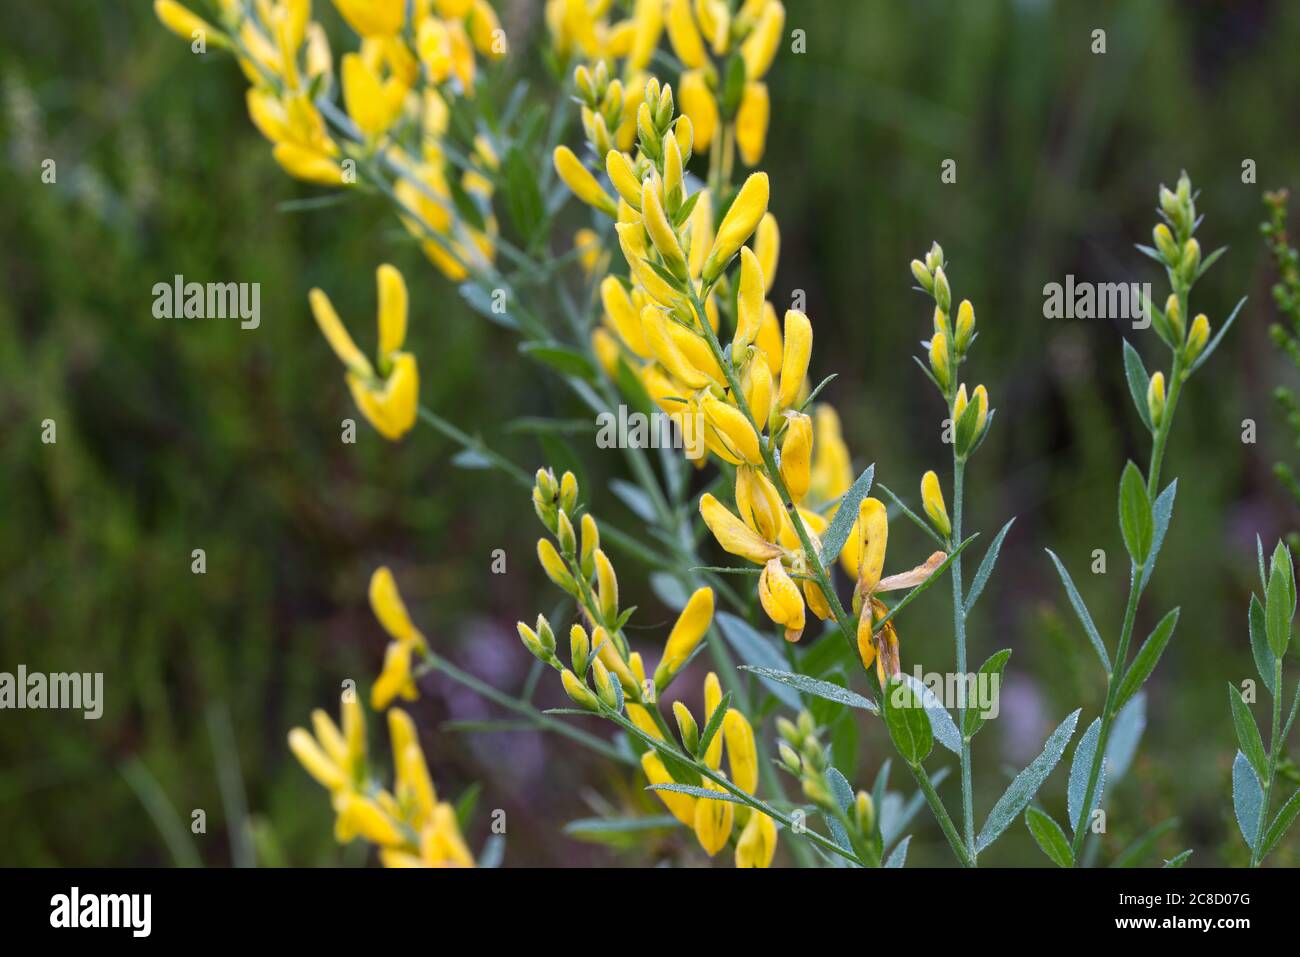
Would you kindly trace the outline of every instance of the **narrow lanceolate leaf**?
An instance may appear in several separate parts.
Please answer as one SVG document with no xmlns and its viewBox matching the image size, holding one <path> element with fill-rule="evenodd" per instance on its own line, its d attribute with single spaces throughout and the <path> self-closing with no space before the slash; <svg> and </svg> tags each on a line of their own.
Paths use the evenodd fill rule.
<svg viewBox="0 0 1300 957">
<path fill-rule="evenodd" d="M 964 606 L 965 612 L 968 616 L 972 608 L 984 589 L 997 561 L 1002 543 L 1015 520 L 1013 516 L 1001 529 L 987 550 L 972 580 L 969 593 Z"/>
<path fill-rule="evenodd" d="M 1119 492 L 1119 517 L 1122 536 L 1129 555 L 1138 566 L 1143 565 L 1149 555 L 1153 539 L 1154 527 L 1151 502 L 1141 472 L 1133 462 L 1129 460 L 1123 472 Z"/>
<path fill-rule="evenodd" d="M 649 784 L 645 790 L 666 791 L 687 794 L 698 798 L 723 801 L 740 804 L 748 804 L 745 800 L 726 791 L 685 784 L 673 783 Z"/>
<path fill-rule="evenodd" d="M 955 754 L 960 754 L 962 745 L 961 736 L 951 716 L 942 703 L 932 690 L 913 676 L 904 673 L 899 676 L 911 687 L 915 697 L 919 697 L 930 719 L 933 736 L 942 745 Z"/>
<path fill-rule="evenodd" d="M 913 766 L 921 764 L 933 749 L 933 734 L 930 719 L 924 708 L 922 699 L 900 677 L 894 677 L 882 693 L 885 721 L 891 737 L 901 756 Z"/>
<path fill-rule="evenodd" d="M 1151 675 L 1172 635 L 1179 616 L 1179 609 L 1175 608 L 1162 619 L 1140 648 L 1133 662 L 1124 676 L 1117 694 L 1116 707 L 1121 706 L 1139 690 Z"/>
<path fill-rule="evenodd" d="M 1073 857 L 1069 840 L 1057 822 L 1048 814 L 1031 806 L 1026 812 L 1025 818 L 1027 826 L 1041 850 L 1059 867 L 1068 868 L 1073 865 Z"/>
<path fill-rule="evenodd" d="M 1242 752 L 1238 751 L 1233 764 L 1232 777 L 1234 810 L 1241 834 L 1250 848 L 1255 849 L 1258 831 L 1260 813 L 1263 800 L 1263 789 L 1248 759 Z"/>
<path fill-rule="evenodd" d="M 839 685 L 805 675 L 770 668 L 746 665 L 741 665 L 740 670 L 749 671 L 766 679 L 792 687 L 809 694 L 855 708 L 877 713 L 878 709 L 875 703 L 861 695 Z"/>
<path fill-rule="evenodd" d="M 1080 712 L 1076 709 L 1057 727 L 1047 741 L 1041 754 L 1015 778 L 991 811 L 976 841 L 977 853 L 988 847 L 1025 808 L 1058 762 L 1074 732 Z"/>
<path fill-rule="evenodd" d="M 823 563 L 828 566 L 837 559 L 845 544 L 852 527 L 857 518 L 860 504 L 870 491 L 874 478 L 874 464 L 867 467 L 859 476 L 841 499 L 834 518 L 829 526 L 823 534 L 821 542 L 821 556 Z"/>
<path fill-rule="evenodd" d="M 1276 847 L 1300 813 L 1300 791 L 1297 791 L 1283 806 L 1274 820 L 1265 833 L 1259 856 L 1261 860 Z"/>
<path fill-rule="evenodd" d="M 1164 863 L 1163 867 L 1166 869 L 1175 869 L 1183 866 L 1193 853 L 1193 849 L 1186 849 Z"/>
<path fill-rule="evenodd" d="M 707 752 L 714 738 L 722 726 L 732 698 L 732 692 L 728 691 L 708 719 L 705 728 L 701 733 L 696 751 L 696 756 L 701 759 Z"/>
<path fill-rule="evenodd" d="M 980 668 L 976 680 L 976 689 L 984 688 L 988 693 L 990 702 L 997 702 L 1000 689 L 1003 670 L 1011 654 L 1011 649 L 1003 649 L 988 658 Z M 982 710 L 978 705 L 972 706 L 972 702 L 968 702 L 964 717 L 964 730 L 966 735 L 972 736 L 979 731 L 986 719 L 994 709 Z"/>
<path fill-rule="evenodd" d="M 885 868 L 902 868 L 905 864 L 909 843 L 910 845 L 911 835 L 907 835 L 898 844 L 888 857 L 884 865 Z"/>
<path fill-rule="evenodd" d="M 1249 634 L 1253 655 L 1260 678 L 1273 697 L 1277 695 L 1275 684 L 1275 669 L 1276 657 L 1268 643 L 1265 608 L 1258 596 L 1252 594 L 1249 612 Z"/>
<path fill-rule="evenodd" d="M 1096 782 L 1090 805 L 1084 813 L 1083 806 L 1088 782 L 1099 738 L 1101 721 L 1098 717 L 1089 726 L 1076 746 L 1070 769 L 1067 793 L 1068 821 L 1073 831 L 1077 833 L 1078 829 L 1087 825 L 1087 819 L 1099 804 L 1105 781 L 1105 770 L 1104 761 Z"/>
<path fill-rule="evenodd" d="M 1048 554 L 1055 564 L 1070 601 L 1099 657 L 1108 673 L 1111 669 L 1109 658 L 1104 644 L 1083 600 L 1060 559 L 1048 548 Z"/>
<path fill-rule="evenodd" d="M 1122 778 L 1131 764 L 1146 725 L 1146 691 L 1138 691 L 1117 714 L 1112 724 L 1105 756 L 1105 769 L 1108 779 L 1114 784 Z"/>
<path fill-rule="evenodd" d="M 1174 506 L 1177 488 L 1177 479 L 1174 479 L 1157 498 L 1152 506 L 1153 526 L 1153 535 L 1150 555 L 1143 569 L 1141 584 L 1144 589 L 1153 571 L 1170 523 Z"/>
<path fill-rule="evenodd" d="M 1200 367 L 1218 347 L 1239 313 L 1246 300 L 1246 296 L 1241 298 L 1232 312 L 1224 322 L 1219 331 L 1187 371 L 1189 375 Z"/>
<path fill-rule="evenodd" d="M 1239 746 L 1260 780 L 1267 778 L 1268 760 L 1259 730 L 1254 717 L 1239 690 L 1229 682 L 1228 689 L 1231 710 Z"/>
<path fill-rule="evenodd" d="M 1147 403 L 1147 392 L 1150 381 L 1140 356 L 1126 338 L 1123 347 L 1123 355 L 1126 377 L 1131 395 L 1140 417 L 1148 431 L 1154 431 Z"/>
</svg>

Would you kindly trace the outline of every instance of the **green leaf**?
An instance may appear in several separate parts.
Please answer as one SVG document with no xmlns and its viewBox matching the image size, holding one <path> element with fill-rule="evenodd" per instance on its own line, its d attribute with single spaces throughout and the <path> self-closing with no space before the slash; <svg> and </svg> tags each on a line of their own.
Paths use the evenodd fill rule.
<svg viewBox="0 0 1300 957">
<path fill-rule="evenodd" d="M 1268 644 L 1275 658 L 1283 658 L 1290 640 L 1291 623 L 1295 609 L 1295 594 L 1294 575 L 1289 552 L 1280 541 L 1271 561 L 1265 600 L 1265 621 Z"/>
<path fill-rule="evenodd" d="M 1297 791 L 1283 806 L 1265 833 L 1259 856 L 1260 861 L 1275 848 L 1300 813 L 1300 791 Z"/>
<path fill-rule="evenodd" d="M 1164 863 L 1164 869 L 1172 869 L 1181 868 L 1193 853 L 1193 849 L 1186 849 Z"/>
<path fill-rule="evenodd" d="M 464 282 L 458 288 L 460 295 L 471 308 L 480 315 L 492 322 L 505 328 L 515 331 L 520 330 L 520 325 L 510 314 L 497 311 L 492 297 L 488 291 L 472 282 Z"/>
<path fill-rule="evenodd" d="M 1135 658 L 1122 679 L 1116 698 L 1116 708 L 1120 707 L 1139 690 L 1151 675 L 1172 635 L 1178 620 L 1180 610 L 1177 607 L 1164 616 L 1140 648 Z"/>
<path fill-rule="evenodd" d="M 1141 584 L 1144 590 L 1155 567 L 1157 557 L 1162 547 L 1172 515 L 1177 489 L 1177 481 L 1175 478 L 1157 498 L 1152 507 L 1153 522 L 1154 528 L 1150 555 L 1143 569 Z"/>
<path fill-rule="evenodd" d="M 1134 562 L 1140 566 L 1144 564 L 1150 552 L 1154 529 L 1151 500 L 1148 495 L 1145 482 L 1138 467 L 1130 460 L 1123 471 L 1119 493 L 1119 516 L 1121 532 L 1127 549 Z"/>
<path fill-rule="evenodd" d="M 1070 868 L 1073 864 L 1073 857 L 1070 844 L 1060 825 L 1049 814 L 1030 806 L 1025 813 L 1025 821 L 1038 846 L 1048 858 L 1062 868 Z"/>
<path fill-rule="evenodd" d="M 1120 710 L 1113 720 L 1105 757 L 1105 771 L 1111 783 L 1118 783 L 1130 766 L 1146 726 L 1146 691 L 1138 691 Z"/>
<path fill-rule="evenodd" d="M 526 243 L 532 242 L 545 218 L 545 208 L 534 170 L 534 165 L 517 145 L 511 147 L 504 160 L 503 169 L 506 186 L 505 203 L 517 230 Z"/>
<path fill-rule="evenodd" d="M 1258 727 L 1249 707 L 1234 684 L 1227 685 L 1233 720 L 1240 749 L 1246 756 L 1259 779 L 1263 780 L 1268 777 L 1268 760 Z"/>
<path fill-rule="evenodd" d="M 1060 559 L 1048 548 L 1047 553 L 1053 561 L 1067 593 L 1068 597 L 1105 669 L 1109 673 L 1111 669 L 1110 661 L 1104 644 L 1083 600 Z"/>
<path fill-rule="evenodd" d="M 931 729 L 935 739 L 946 748 L 956 754 L 960 754 L 962 749 L 961 736 L 951 716 L 931 689 L 911 675 L 903 673 L 898 676 L 911 687 L 915 696 L 921 700 L 931 723 Z"/>
<path fill-rule="evenodd" d="M 742 662 L 768 669 L 781 671 L 788 665 L 780 652 L 745 620 L 729 612 L 718 612 L 714 618 L 724 637 L 737 653 Z M 803 703 L 797 691 L 788 684 L 760 675 L 760 679 L 776 698 L 788 707 L 796 711 L 802 707 Z"/>
<path fill-rule="evenodd" d="M 728 690 L 708 719 L 706 726 L 701 733 L 696 751 L 696 757 L 702 759 L 722 726 L 732 699 L 732 692 Z"/>
<path fill-rule="evenodd" d="M 904 868 L 908 849 L 912 835 L 906 835 L 899 843 L 889 855 L 884 864 L 884 868 L 895 869 Z"/>
<path fill-rule="evenodd" d="M 1245 302 L 1248 297 L 1243 297 L 1223 324 L 1219 331 L 1209 343 L 1201 354 L 1194 362 L 1187 371 L 1188 375 L 1200 368 L 1208 359 L 1218 347 L 1227 332 L 1232 325 Z"/>
<path fill-rule="evenodd" d="M 1263 799 L 1263 790 L 1248 758 L 1239 750 L 1234 760 L 1232 772 L 1233 799 L 1234 811 L 1241 833 L 1248 846 L 1254 851 L 1258 835 L 1259 820 Z"/>
<path fill-rule="evenodd" d="M 1273 697 L 1277 695 L 1275 684 L 1275 668 L 1276 658 L 1268 642 L 1264 605 L 1256 595 L 1252 594 L 1248 618 L 1249 634 L 1253 655 L 1260 678 Z"/>
<path fill-rule="evenodd" d="M 976 841 L 976 853 L 981 852 L 996 840 L 1024 809 L 1033 798 L 1038 789 L 1059 761 L 1075 730 L 1080 710 L 1075 710 L 1062 721 L 1049 737 L 1042 752 L 1014 779 L 991 811 Z"/>
<path fill-rule="evenodd" d="M 954 444 L 957 456 L 964 459 L 971 453 L 978 436 L 977 432 L 979 427 L 979 404 L 973 401 L 968 403 L 956 423 L 954 433 Z"/>
<path fill-rule="evenodd" d="M 624 479 L 611 479 L 609 485 L 610 489 L 621 502 L 635 515 L 642 520 L 652 524 L 656 522 L 657 518 L 654 505 L 649 496 L 642 488 Z"/>
<path fill-rule="evenodd" d="M 874 478 L 874 464 L 865 469 L 841 498 L 835 516 L 830 525 L 823 534 L 821 542 L 821 556 L 824 565 L 829 566 L 839 557 L 854 523 L 857 519 L 860 503 L 869 494 Z"/>
<path fill-rule="evenodd" d="M 997 561 L 1002 543 L 1016 519 L 1012 517 L 1001 529 L 987 550 L 972 580 L 969 592 L 964 605 L 965 613 L 969 615 L 975 602 L 981 595 L 991 575 Z"/>
<path fill-rule="evenodd" d="M 646 832 L 671 829 L 681 826 L 677 819 L 669 815 L 652 816 L 624 818 L 589 818 L 572 821 L 564 826 L 563 833 L 576 839 L 618 847 L 634 847 Z"/>
<path fill-rule="evenodd" d="M 906 683 L 898 675 L 889 681 L 882 695 L 884 718 L 891 737 L 901 756 L 912 766 L 919 766 L 929 755 L 933 747 L 933 733 L 930 719 L 925 710 L 921 697 Z"/>
<path fill-rule="evenodd" d="M 1105 765 L 1104 760 L 1095 785 L 1091 805 L 1085 810 L 1083 806 L 1087 785 L 1099 738 L 1101 719 L 1097 717 L 1089 726 L 1076 745 L 1069 773 L 1067 796 L 1068 822 L 1075 833 L 1086 824 L 1086 820 L 1099 804 L 1105 785 Z"/>
<path fill-rule="evenodd" d="M 1123 343 L 1123 355 L 1126 377 L 1131 395 L 1140 417 L 1148 431 L 1154 431 L 1147 403 L 1147 393 L 1150 381 L 1141 358 L 1134 347 L 1125 339 Z"/>
<path fill-rule="evenodd" d="M 559 343 L 525 342 L 519 345 L 520 352 L 566 375 L 573 375 L 587 381 L 594 381 L 596 377 L 596 369 L 588 357 L 575 349 Z"/>
<path fill-rule="evenodd" d="M 982 685 L 991 689 L 995 694 L 1001 682 L 1001 674 L 1012 653 L 1010 649 L 1003 649 L 988 658 L 980 668 L 977 675 L 977 688 Z M 964 728 L 966 736 L 972 736 L 977 733 L 985 722 L 985 718 L 978 707 L 970 707 L 969 702 L 964 717 Z"/>
<path fill-rule="evenodd" d="M 740 670 L 749 671 L 763 678 L 792 687 L 809 694 L 850 707 L 877 713 L 879 709 L 875 703 L 857 693 L 833 683 L 801 674 L 759 666 L 741 665 Z"/>
</svg>

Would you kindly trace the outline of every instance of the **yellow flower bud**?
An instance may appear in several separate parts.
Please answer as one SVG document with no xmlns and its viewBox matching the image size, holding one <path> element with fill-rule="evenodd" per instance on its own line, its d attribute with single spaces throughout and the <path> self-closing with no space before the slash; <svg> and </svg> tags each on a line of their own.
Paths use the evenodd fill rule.
<svg viewBox="0 0 1300 957">
<path fill-rule="evenodd" d="M 537 548 L 539 561 L 550 580 L 555 584 L 571 594 L 576 593 L 577 589 L 576 583 L 550 539 L 544 538 L 538 540 Z"/>
<path fill-rule="evenodd" d="M 942 264 L 933 271 L 935 301 L 939 308 L 945 313 L 949 312 L 951 305 L 951 291 Z"/>
<path fill-rule="evenodd" d="M 973 307 L 969 300 L 963 300 L 959 306 L 956 322 L 954 342 L 959 353 L 964 353 L 969 345 L 974 334 L 975 324 L 975 315 Z"/>
<path fill-rule="evenodd" d="M 649 350 L 660 364 L 678 381 L 690 391 L 706 388 L 712 381 L 709 375 L 691 362 L 682 350 L 677 339 L 671 334 L 672 322 L 663 311 L 652 305 L 648 305 L 641 311 L 641 324 Z"/>
<path fill-rule="evenodd" d="M 1159 429 L 1163 417 L 1166 401 L 1164 372 L 1157 371 L 1152 376 L 1149 382 L 1146 399 L 1148 412 L 1153 428 Z"/>
<path fill-rule="evenodd" d="M 708 435 L 710 448 L 734 464 L 746 463 L 756 465 L 762 462 L 759 437 L 745 415 L 737 409 L 706 392 L 700 404 L 706 425 L 712 434 Z"/>
<path fill-rule="evenodd" d="M 767 85 L 761 82 L 749 82 L 745 86 L 736 117 L 736 143 L 742 160 L 747 167 L 754 167 L 761 161 L 765 148 L 770 116 L 770 103 Z"/>
<path fill-rule="evenodd" d="M 1193 322 L 1188 335 L 1185 347 L 1187 361 L 1193 361 L 1201 354 L 1208 342 L 1210 333 L 1209 321 L 1205 314 L 1198 314 Z"/>
<path fill-rule="evenodd" d="M 761 470 L 752 466 L 742 465 L 737 468 L 735 491 L 737 507 L 744 522 L 767 541 L 775 541 L 781 530 L 785 514 L 780 496 L 775 487 Z"/>
<path fill-rule="evenodd" d="M 603 189 L 591 173 L 567 146 L 559 146 L 554 149 L 553 160 L 556 171 L 560 178 L 579 199 L 612 217 L 617 216 L 617 207 L 614 201 Z"/>
<path fill-rule="evenodd" d="M 758 595 L 765 612 L 773 622 L 784 627 L 786 641 L 798 642 L 805 627 L 805 605 L 801 592 L 787 573 L 779 558 L 773 558 L 765 564 L 758 583 Z"/>
<path fill-rule="evenodd" d="M 764 295 L 770 293 L 773 285 L 780 252 L 780 233 L 775 216 L 770 211 L 765 213 L 756 230 L 753 247 L 759 263 L 764 281 Z"/>
<path fill-rule="evenodd" d="M 759 259 L 749 247 L 745 245 L 740 252 L 740 270 L 737 303 L 737 323 L 732 346 L 734 356 L 741 354 L 757 337 L 761 322 L 766 290 L 763 271 Z M 752 410 L 757 418 L 760 410 Z"/>
<path fill-rule="evenodd" d="M 597 695 L 604 704 L 613 710 L 618 708 L 618 695 L 613 685 L 609 670 L 600 658 L 592 661 L 592 674 Z"/>
<path fill-rule="evenodd" d="M 1170 294 L 1165 305 L 1165 316 L 1176 343 L 1180 343 L 1184 340 L 1185 326 L 1177 294 Z"/>
<path fill-rule="evenodd" d="M 910 268 L 914 276 L 918 283 L 926 292 L 933 293 L 933 277 L 925 263 L 918 259 L 913 259 L 910 264 Z"/>
<path fill-rule="evenodd" d="M 708 59 L 703 40 L 690 7 L 690 0 L 668 0 L 665 11 L 665 24 L 670 42 L 678 58 L 686 69 L 693 70 L 703 66 Z"/>
<path fill-rule="evenodd" d="M 767 210 L 769 194 L 769 184 L 767 174 L 760 172 L 751 174 L 741 188 L 718 229 L 702 271 L 705 282 L 712 283 L 720 275 L 736 252 L 748 239 Z"/>
<path fill-rule="evenodd" d="M 601 548 L 594 551 L 594 560 L 597 579 L 597 587 L 596 594 L 602 616 L 608 622 L 613 622 L 618 618 L 619 598 L 617 577 L 613 566 Z"/>
<path fill-rule="evenodd" d="M 951 356 L 947 334 L 941 330 L 937 330 L 932 337 L 930 344 L 930 367 L 941 389 L 946 392 L 950 384 L 952 371 L 951 362 Z"/>
<path fill-rule="evenodd" d="M 924 474 L 921 484 L 921 490 L 924 509 L 932 524 L 942 537 L 947 538 L 951 535 L 951 525 L 937 474 L 932 469 Z"/>
<path fill-rule="evenodd" d="M 773 391 L 772 376 L 766 358 L 762 352 L 756 350 L 746 367 L 741 384 L 747 406 L 761 427 L 767 424 L 771 411 Z"/>
<path fill-rule="evenodd" d="M 784 332 L 784 343 L 777 407 L 784 410 L 794 404 L 802 387 L 807 371 L 812 347 L 812 327 L 806 315 L 798 310 L 788 310 L 785 315 Z"/>
<path fill-rule="evenodd" d="M 606 171 L 613 185 L 621 197 L 636 210 L 641 210 L 641 196 L 642 186 L 636 175 L 630 158 L 623 152 L 611 149 L 606 155 Z"/>
<path fill-rule="evenodd" d="M 754 811 L 745 825 L 737 842 L 735 856 L 735 867 L 740 868 L 769 868 L 775 855 L 777 839 L 776 823 L 764 813 Z"/>
<path fill-rule="evenodd" d="M 570 669 L 563 669 L 562 674 L 562 684 L 566 693 L 579 707 L 593 711 L 599 711 L 599 701 L 589 688 Z"/>
<path fill-rule="evenodd" d="M 655 685 L 662 690 L 695 650 L 710 627 L 714 610 L 714 597 L 712 589 L 705 587 L 694 592 L 679 616 L 666 642 L 662 658 L 655 675 Z"/>
<path fill-rule="evenodd" d="M 975 388 L 972 398 L 976 403 L 978 408 L 975 434 L 978 435 L 983 431 L 987 418 L 989 406 L 987 391 L 983 385 L 980 385 Z"/>
<path fill-rule="evenodd" d="M 584 627 L 579 624 L 573 624 L 570 629 L 569 640 L 570 661 L 575 672 L 580 675 L 585 675 L 590 660 L 591 650 L 591 641 Z"/>
<path fill-rule="evenodd" d="M 783 480 L 789 493 L 796 504 L 802 501 L 808 490 L 811 479 L 811 455 L 813 440 L 812 419 L 804 413 L 786 412 L 787 430 L 783 444 L 780 468 Z"/>
<path fill-rule="evenodd" d="M 1156 247 L 1168 265 L 1177 265 L 1180 259 L 1180 254 L 1175 240 L 1167 224 L 1161 223 L 1156 225 L 1153 231 L 1153 238 Z"/>
<path fill-rule="evenodd" d="M 699 727 L 689 709 L 681 700 L 673 702 L 672 708 L 677 722 L 682 744 L 688 753 L 694 754 L 699 744 Z"/>
<path fill-rule="evenodd" d="M 676 277 L 685 278 L 687 274 L 685 255 L 676 234 L 669 221 L 660 202 L 658 191 L 652 180 L 648 179 L 642 184 L 642 195 L 641 206 L 646 231 L 655 247 L 663 258 L 665 267 Z"/>
<path fill-rule="evenodd" d="M 381 135 L 392 125 L 401 109 L 405 88 L 399 83 L 391 87 L 386 86 L 372 67 L 360 54 L 350 53 L 343 56 L 341 63 L 341 72 L 344 101 L 349 115 L 362 133 L 369 137 Z"/>
</svg>

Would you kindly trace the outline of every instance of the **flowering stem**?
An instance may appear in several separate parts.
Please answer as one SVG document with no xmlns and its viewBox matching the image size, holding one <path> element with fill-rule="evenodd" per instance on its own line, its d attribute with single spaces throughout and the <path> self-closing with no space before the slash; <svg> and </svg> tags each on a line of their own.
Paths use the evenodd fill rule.
<svg viewBox="0 0 1300 957">
<path fill-rule="evenodd" d="M 973 800 L 971 737 L 966 731 L 965 713 L 967 705 L 963 694 L 957 702 L 958 722 L 963 737 L 960 757 L 965 845 L 970 865 L 974 866 L 976 859 Z M 961 557 L 959 552 L 953 559 L 950 571 L 953 593 L 954 630 L 957 673 L 964 678 L 967 672 L 966 633 L 966 613 L 963 592 Z M 953 498 L 952 535 L 953 541 L 961 542 L 962 526 L 965 461 L 958 455 L 954 441 L 953 466 Z"/>
<path fill-rule="evenodd" d="M 923 766 L 909 763 L 909 767 L 954 853 L 963 867 L 974 867 L 974 860 L 965 848 L 949 815 Z"/>
<path fill-rule="evenodd" d="M 1274 663 L 1273 701 L 1272 720 L 1266 779 L 1256 827 L 1256 837 L 1250 860 L 1250 867 L 1254 868 L 1260 865 L 1264 848 L 1265 829 L 1274 785 L 1277 776 L 1276 767 L 1286 732 L 1279 733 L 1281 724 L 1282 658 L 1276 657 Z"/>
<path fill-rule="evenodd" d="M 527 703 L 514 698 L 460 669 L 438 654 L 426 649 L 423 653 L 424 662 L 413 670 L 413 676 L 417 678 L 431 671 L 438 671 L 484 698 L 531 720 L 538 728 L 556 732 L 577 742 L 607 758 L 626 764 L 637 763 L 630 754 L 623 752 L 602 739 L 544 713 Z"/>
</svg>

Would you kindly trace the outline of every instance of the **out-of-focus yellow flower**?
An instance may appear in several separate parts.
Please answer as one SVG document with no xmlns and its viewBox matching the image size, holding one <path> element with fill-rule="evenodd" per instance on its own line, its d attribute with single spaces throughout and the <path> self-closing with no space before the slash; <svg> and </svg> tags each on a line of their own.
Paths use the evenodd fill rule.
<svg viewBox="0 0 1300 957">
<path fill-rule="evenodd" d="M 736 140 L 742 160 L 746 166 L 753 167 L 761 161 L 765 149 L 770 113 L 770 103 L 766 84 L 755 81 L 746 83 L 736 119 Z"/>
<path fill-rule="evenodd" d="M 393 699 L 399 696 L 408 701 L 416 700 L 418 695 L 411 669 L 411 645 L 392 641 L 386 649 L 383 667 L 371 690 L 371 705 L 374 710 L 381 711 L 389 705 Z"/>
<path fill-rule="evenodd" d="M 776 0 L 772 0 L 765 5 L 757 23 L 741 46 L 741 55 L 746 67 L 746 77 L 751 81 L 760 80 L 767 72 L 774 58 L 781 39 L 785 18 L 784 6 Z"/>
<path fill-rule="evenodd" d="M 339 149 L 327 133 L 323 118 L 304 93 L 290 93 L 281 98 L 266 89 L 250 88 L 247 93 L 248 110 L 253 123 L 263 135 L 274 144 L 273 155 L 279 165 L 296 178 L 323 185 L 339 186 L 344 184 L 342 169 L 337 161 Z"/>
<path fill-rule="evenodd" d="M 347 23 L 356 33 L 363 37 L 392 35 L 400 31 L 405 22 L 406 0 L 334 0 L 334 5 Z"/>
<path fill-rule="evenodd" d="M 719 111 L 715 95 L 709 87 L 702 70 L 689 70 L 683 73 L 679 81 L 678 93 L 679 104 L 683 114 L 690 118 L 694 133 L 694 149 L 701 153 L 706 152 L 713 141 L 719 122 Z"/>
<path fill-rule="evenodd" d="M 348 53 L 341 60 L 341 72 L 344 101 L 350 117 L 366 137 L 375 137 L 387 132 L 400 113 L 408 88 L 396 75 L 382 81 L 373 63 L 358 53 Z"/>
<path fill-rule="evenodd" d="M 574 193 L 582 201 L 611 216 L 617 216 L 617 207 L 613 199 L 606 193 L 592 174 L 568 147 L 561 145 L 554 150 L 553 160 L 556 171 L 562 180 Z"/>
<path fill-rule="evenodd" d="M 665 11 L 665 24 L 670 42 L 678 58 L 686 69 L 693 70 L 704 66 L 708 59 L 703 40 L 691 10 L 690 0 L 667 0 Z"/>
<path fill-rule="evenodd" d="M 186 40 L 192 40 L 196 32 L 215 45 L 228 45 L 225 34 L 181 4 L 170 0 L 155 0 L 153 7 L 156 15 L 163 25 L 178 36 Z"/>
<path fill-rule="evenodd" d="M 341 321 L 327 295 L 319 289 L 311 289 L 309 299 L 313 314 L 323 334 L 347 369 L 346 380 L 358 408 L 383 436 L 394 441 L 403 437 L 414 424 L 418 412 L 419 384 L 417 363 L 413 354 L 401 350 L 405 337 L 407 310 L 407 295 L 404 280 L 394 267 L 384 264 L 376 271 L 379 294 L 379 347 L 376 366 L 372 366 L 357 347 Z"/>
<path fill-rule="evenodd" d="M 769 868 L 775 855 L 777 839 L 776 824 L 768 815 L 754 811 L 745 825 L 736 846 L 735 863 L 736 868 Z"/>
<path fill-rule="evenodd" d="M 722 799 L 716 800 L 698 797 L 695 808 L 694 831 L 701 846 L 710 857 L 714 856 L 725 846 L 731 834 L 734 822 L 734 805 L 728 800 Z M 722 788 L 707 779 L 703 779 L 701 783 L 706 790 L 722 792 Z"/>
</svg>

